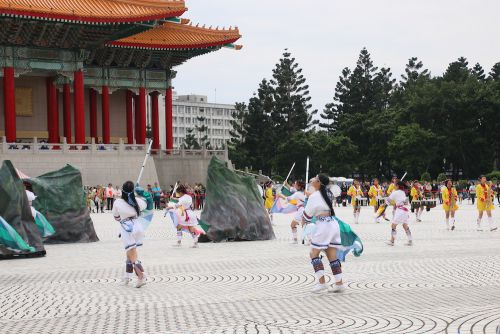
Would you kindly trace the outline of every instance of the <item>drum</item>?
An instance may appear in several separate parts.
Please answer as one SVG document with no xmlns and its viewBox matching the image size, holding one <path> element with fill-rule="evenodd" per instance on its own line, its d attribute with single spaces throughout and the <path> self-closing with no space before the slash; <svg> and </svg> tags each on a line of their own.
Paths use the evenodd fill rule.
<svg viewBox="0 0 500 334">
<path fill-rule="evenodd" d="M 431 208 L 435 208 L 437 205 L 437 201 L 435 200 L 429 199 L 425 199 L 427 200 L 423 200 L 422 203 L 423 206 L 426 207 L 426 211 L 430 211 Z"/>
<path fill-rule="evenodd" d="M 360 204 L 359 205 L 363 206 L 367 206 L 369 202 L 368 199 L 369 198 L 363 197 L 358 199 L 356 200 L 358 200 Z"/>
<path fill-rule="evenodd" d="M 422 204 L 422 201 L 418 200 L 415 200 L 411 202 L 411 211 L 412 213 L 416 210 L 420 208 Z"/>
</svg>

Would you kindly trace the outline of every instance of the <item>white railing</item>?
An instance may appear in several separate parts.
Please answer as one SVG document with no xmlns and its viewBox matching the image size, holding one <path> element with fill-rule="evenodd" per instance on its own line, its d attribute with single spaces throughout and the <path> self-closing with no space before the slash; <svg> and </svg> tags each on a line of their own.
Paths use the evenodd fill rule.
<svg viewBox="0 0 500 334">
<path fill-rule="evenodd" d="M 115 154 L 137 154 L 144 155 L 148 149 L 148 145 L 136 144 L 125 144 L 121 138 L 119 144 L 107 144 L 95 143 L 93 138 L 91 144 L 68 144 L 65 137 L 61 144 L 47 143 L 44 141 L 38 141 L 36 137 L 30 142 L 7 143 L 6 138 L 2 136 L 2 141 L 0 147 L 0 153 L 7 154 L 65 154 L 77 154 L 81 155 L 92 154 L 98 155 Z M 166 159 L 170 159 L 178 157 L 187 158 L 209 158 L 215 156 L 223 160 L 228 160 L 228 155 L 227 150 L 209 150 L 205 149 L 195 150 L 175 149 L 171 150 L 153 149 L 151 153 L 155 158 Z"/>
</svg>

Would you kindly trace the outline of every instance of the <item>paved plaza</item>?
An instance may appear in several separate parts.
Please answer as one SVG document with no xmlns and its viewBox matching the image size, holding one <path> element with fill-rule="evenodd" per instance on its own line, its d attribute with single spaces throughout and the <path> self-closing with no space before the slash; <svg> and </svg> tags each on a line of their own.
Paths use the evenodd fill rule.
<svg viewBox="0 0 500 334">
<path fill-rule="evenodd" d="M 405 235 L 399 230 L 397 245 L 392 248 L 384 244 L 390 233 L 389 224 L 373 224 L 371 209 L 363 208 L 359 225 L 353 226 L 364 242 L 366 252 L 359 258 L 349 256 L 344 266 L 345 278 L 348 288 L 345 294 L 310 294 L 314 279 L 306 246 L 289 244 L 289 216 L 277 215 L 275 231 L 278 238 L 274 241 L 209 244 L 201 244 L 200 249 L 190 249 L 191 238 L 186 235 L 182 249 L 173 248 L 175 237 L 171 224 L 159 213 L 146 235 L 145 245 L 139 252 L 149 276 L 149 283 L 140 290 L 120 283 L 124 262 L 122 243 L 117 237 L 118 226 L 109 213 L 92 215 L 100 243 L 47 246 L 46 258 L 0 261 L 0 332 L 12 334 L 33 333 L 334 333 L 495 333 L 500 321 L 500 232 L 476 232 L 474 206 L 464 203 L 458 213 L 457 231 L 446 231 L 440 207 L 423 214 L 424 223 L 412 223 L 415 246 L 404 247 Z M 350 208 L 338 208 L 336 214 L 347 222 L 351 222 Z M 494 223 L 500 225 L 498 207 Z"/>
</svg>

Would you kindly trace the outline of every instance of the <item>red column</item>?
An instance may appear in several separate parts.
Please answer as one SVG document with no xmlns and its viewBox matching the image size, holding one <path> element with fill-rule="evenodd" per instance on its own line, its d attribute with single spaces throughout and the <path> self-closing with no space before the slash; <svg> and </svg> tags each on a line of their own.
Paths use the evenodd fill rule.
<svg viewBox="0 0 500 334">
<path fill-rule="evenodd" d="M 75 144 L 85 144 L 85 125 L 84 102 L 84 78 L 82 70 L 78 70 L 74 72 L 74 111 L 75 115 L 74 119 L 75 125 Z"/>
<path fill-rule="evenodd" d="M 136 140 L 137 144 L 146 144 L 146 92 L 144 87 L 139 87 L 138 104 L 138 112 L 136 118 L 137 121 L 138 119 Z"/>
<path fill-rule="evenodd" d="M 139 135 L 139 127 L 138 129 L 139 121 L 139 96 L 134 94 L 133 98 L 134 102 L 134 131 L 135 135 L 134 135 L 136 143 L 137 143 Z"/>
<path fill-rule="evenodd" d="M 133 144 L 134 137 L 133 132 L 134 134 L 133 125 L 133 114 L 132 97 L 132 93 L 129 89 L 126 92 L 126 116 L 127 136 L 127 143 L 129 144 Z"/>
<path fill-rule="evenodd" d="M 14 67 L 4 67 L 3 87 L 4 95 L 4 108 L 5 134 L 7 142 L 16 142 L 16 121 L 15 98 Z"/>
<path fill-rule="evenodd" d="M 71 143 L 72 141 L 72 137 L 71 114 L 71 99 L 70 84 L 66 83 L 63 86 L 63 127 L 64 137 L 66 137 L 67 143 Z"/>
<path fill-rule="evenodd" d="M 98 142 L 97 123 L 97 91 L 93 88 L 89 89 L 89 98 L 90 120 L 90 134 L 91 138 L 94 138 L 96 144 Z"/>
<path fill-rule="evenodd" d="M 165 109 L 166 131 L 166 149 L 169 150 L 173 150 L 173 92 L 172 87 L 168 87 L 166 91 L 165 104 Z"/>
<path fill-rule="evenodd" d="M 109 144 L 110 142 L 110 120 L 109 99 L 109 90 L 108 86 L 102 86 L 102 123 L 103 143 L 105 144 Z"/>
<path fill-rule="evenodd" d="M 159 149 L 160 147 L 159 125 L 159 105 L 158 98 L 159 94 L 158 92 L 155 92 L 151 93 L 151 101 L 152 107 L 151 105 L 152 129 L 153 144 L 152 147 L 154 149 Z"/>
<path fill-rule="evenodd" d="M 48 138 L 48 143 L 60 143 L 59 132 L 59 119 L 58 110 L 57 91 L 53 81 L 53 77 L 47 77 L 46 80 L 47 107 L 47 116 Z"/>
</svg>

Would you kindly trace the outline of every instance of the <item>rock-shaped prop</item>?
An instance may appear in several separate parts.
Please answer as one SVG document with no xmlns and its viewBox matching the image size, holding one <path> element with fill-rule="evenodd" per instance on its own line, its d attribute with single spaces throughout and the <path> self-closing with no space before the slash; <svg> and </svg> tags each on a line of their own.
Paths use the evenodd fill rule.
<svg viewBox="0 0 500 334">
<path fill-rule="evenodd" d="M 0 258 L 8 258 L 18 256 L 42 256 L 46 253 L 43 245 L 42 238 L 36 225 L 30 208 L 23 183 L 19 177 L 11 161 L 5 160 L 0 170 Z"/>
<path fill-rule="evenodd" d="M 37 197 L 33 202 L 33 206 L 45 216 L 55 229 L 55 234 L 47 238 L 45 242 L 50 244 L 65 243 L 76 243 L 95 242 L 99 241 L 97 236 L 88 210 L 86 206 L 81 174 L 79 170 L 69 165 L 57 171 L 51 172 L 35 178 L 31 178 L 24 181 L 29 183 Z"/>
<path fill-rule="evenodd" d="M 241 176 L 227 168 L 226 163 L 213 156 L 208 169 L 207 183 L 206 190 L 206 202 L 201 217 L 202 223 L 207 225 L 207 234 L 199 241 L 211 241 L 215 242 L 228 241 L 245 241 L 268 240 L 274 239 L 275 235 L 268 215 L 265 210 L 263 204 L 263 200 L 259 193 L 256 182 L 253 177 Z"/>
</svg>

